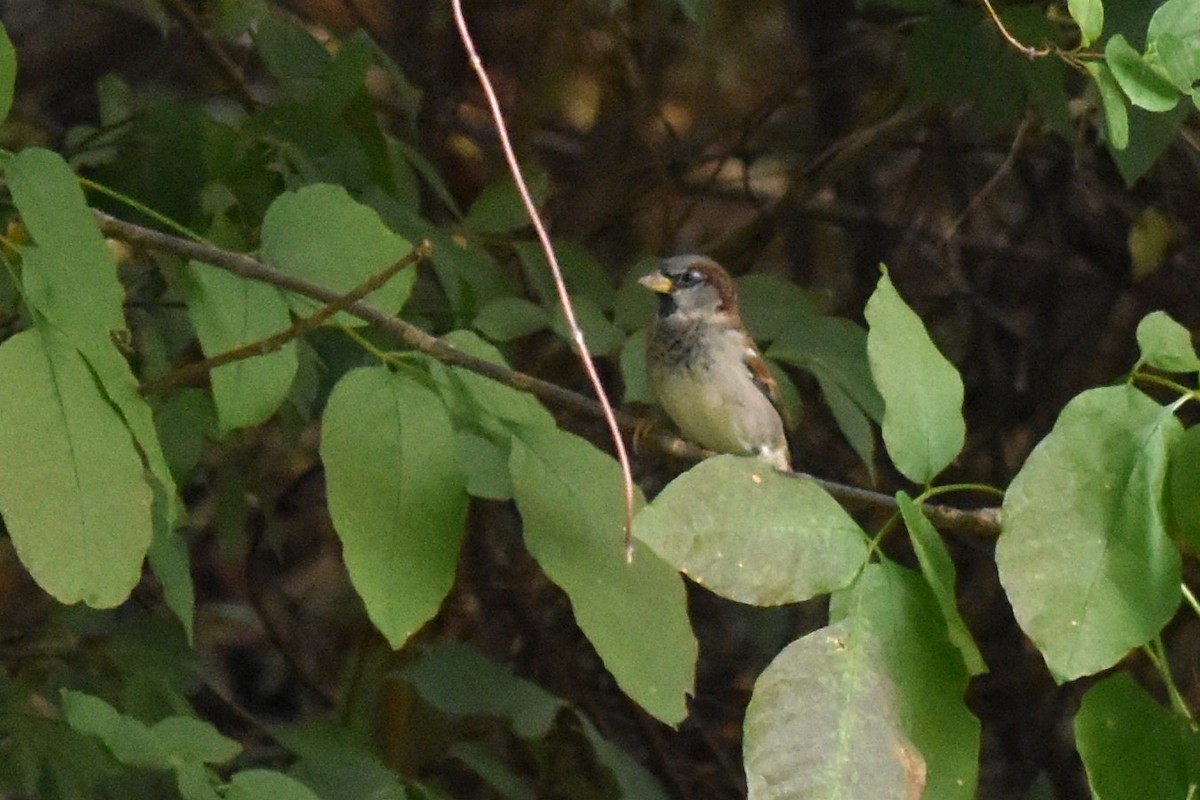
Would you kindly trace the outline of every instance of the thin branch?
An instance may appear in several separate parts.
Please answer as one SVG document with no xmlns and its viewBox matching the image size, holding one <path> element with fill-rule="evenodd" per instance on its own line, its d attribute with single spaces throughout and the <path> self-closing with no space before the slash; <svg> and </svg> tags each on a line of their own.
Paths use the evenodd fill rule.
<svg viewBox="0 0 1200 800">
<path fill-rule="evenodd" d="M 210 372 L 220 366 L 277 351 L 287 343 L 316 329 L 336 314 L 380 288 L 401 270 L 428 257 L 433 249 L 429 241 L 423 241 L 405 256 L 384 270 L 374 275 L 335 301 L 325 305 L 313 315 L 298 320 L 290 327 L 269 337 L 232 349 L 202 361 L 185 365 L 155 380 L 141 385 L 138 390 L 142 395 L 163 394 L 181 386 L 191 385 L 204 378 Z"/>
<path fill-rule="evenodd" d="M 504 155 L 553 276 L 560 306 L 588 378 L 599 401 L 622 470 L 625 499 L 625 515 L 624 541 L 626 561 L 631 563 L 633 552 L 633 520 L 635 509 L 635 494 L 631 465 L 617 418 L 585 341 L 584 334 L 579 324 L 550 239 L 526 184 L 509 136 L 499 101 L 468 29 L 460 0 L 452 0 L 452 8 L 458 32 L 491 110 Z"/>
<path fill-rule="evenodd" d="M 253 111 L 260 105 L 254 97 L 244 73 L 224 49 L 205 28 L 195 11 L 183 0 L 165 0 L 165 4 L 196 40 L 233 90 L 244 109 L 249 112 Z"/>
<path fill-rule="evenodd" d="M 984 185 L 972 198 L 964 209 L 953 221 L 944 234 L 944 241 L 949 242 L 955 235 L 962 224 L 991 193 L 1005 176 L 1011 171 L 1016 162 L 1017 157 L 1026 137 L 1032 126 L 1032 117 L 1026 116 L 1019 125 L 1006 158 L 990 177 Z"/>
<path fill-rule="evenodd" d="M 394 336 L 409 346 L 449 366 L 462 368 L 569 410 L 595 417 L 602 417 L 605 411 L 597 401 L 554 384 L 473 356 L 408 323 L 358 299 L 343 310 Z M 121 220 L 99 211 L 93 211 L 104 234 L 138 246 L 207 264 L 244 278 L 268 284 L 328 304 L 337 303 L 343 296 L 328 288 L 266 266 L 249 255 L 225 250 L 210 244 L 195 242 Z M 999 508 L 966 510 L 942 505 L 927 504 L 923 508 L 933 523 L 940 529 L 976 538 L 994 538 L 999 532 Z M 888 495 L 800 473 L 788 473 L 799 479 L 811 479 L 852 510 L 895 511 L 896 500 Z M 691 443 L 664 433 L 652 432 L 638 438 L 659 452 L 678 458 L 697 461 L 711 454 Z M 620 428 L 631 433 L 646 428 L 642 417 L 615 410 L 614 415 Z"/>
<path fill-rule="evenodd" d="M 991 0 L 981 0 L 999 33 L 1009 44 L 1020 52 L 1027 58 L 1031 60 L 1048 55 L 1053 52 L 1053 48 L 1049 46 L 1037 48 L 1023 44 L 1012 35 L 1007 29 L 992 5 Z"/>
</svg>

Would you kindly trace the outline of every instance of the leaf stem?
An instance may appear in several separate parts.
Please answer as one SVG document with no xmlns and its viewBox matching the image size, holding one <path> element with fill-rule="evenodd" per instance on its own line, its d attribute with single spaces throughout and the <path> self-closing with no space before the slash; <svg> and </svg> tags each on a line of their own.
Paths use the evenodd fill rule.
<svg viewBox="0 0 1200 800">
<path fill-rule="evenodd" d="M 208 243 L 205 238 L 178 222 L 143 204 L 135 199 L 102 184 L 80 176 L 79 180 L 82 187 L 96 192 L 117 201 L 165 227 L 195 242 L 202 243 Z"/>
<path fill-rule="evenodd" d="M 1160 636 L 1156 636 L 1141 648 L 1155 667 L 1164 683 L 1171 705 L 1175 712 L 1189 721 L 1194 723 L 1194 718 L 1177 686 L 1171 673 L 1169 662 Z"/>
<path fill-rule="evenodd" d="M 926 500 L 945 494 L 953 492 L 976 492 L 989 494 L 1003 499 L 1005 492 L 1001 489 L 988 484 L 976 483 L 959 483 L 927 488 L 921 495 L 916 498 L 918 503 L 922 503 Z"/>
<path fill-rule="evenodd" d="M 1181 591 L 1185 599 L 1195 613 L 1200 617 L 1200 601 L 1198 601 L 1195 595 L 1187 585 L 1186 583 L 1181 582 Z"/>
</svg>

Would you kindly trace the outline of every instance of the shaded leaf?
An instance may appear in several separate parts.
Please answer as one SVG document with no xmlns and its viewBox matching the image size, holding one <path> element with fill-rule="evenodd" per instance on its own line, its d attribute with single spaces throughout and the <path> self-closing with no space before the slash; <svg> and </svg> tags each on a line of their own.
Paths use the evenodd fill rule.
<svg viewBox="0 0 1200 800">
<path fill-rule="evenodd" d="M 342 544 L 347 570 L 372 622 L 396 648 L 436 612 L 453 582 L 467 507 L 465 484 L 458 467 L 452 430 L 445 410 L 437 395 L 409 376 L 379 367 L 349 371 L 335 386 L 325 411 L 320 450 L 326 470 L 330 513 Z"/>
<path fill-rule="evenodd" d="M 224 795 L 225 800 L 262 800 L 267 797 L 273 800 L 321 800 L 313 791 L 296 779 L 279 772 L 262 769 L 249 769 L 235 773 L 231 778 Z"/>
<path fill-rule="evenodd" d="M 921 320 L 901 299 L 885 271 L 864 310 L 868 325 L 867 347 L 871 371 L 885 405 L 882 427 L 884 442 L 895 465 L 906 477 L 918 484 L 927 484 L 959 454 L 965 438 L 965 425 L 962 414 L 963 384 L 958 371 L 939 351 L 930 338 Z"/>
<path fill-rule="evenodd" d="M 4 26 L 0 23 L 0 123 L 6 119 L 11 108 L 17 70 L 17 60 L 15 50 Z"/>
<path fill-rule="evenodd" d="M 150 729 L 151 733 L 161 746 L 175 759 L 200 763 L 224 763 L 232 759 L 242 751 L 242 746 L 237 741 L 221 735 L 212 724 L 192 717 L 182 716 L 172 716 L 155 723 Z"/>
<path fill-rule="evenodd" d="M 571 240 L 559 240 L 554 243 L 556 256 L 567 288 L 573 298 L 588 298 L 602 312 L 612 308 L 616 293 L 608 273 L 588 250 Z M 513 247 L 521 262 L 526 278 L 543 304 L 550 308 L 557 308 L 560 303 L 550 268 L 540 244 L 536 242 L 514 242 Z"/>
<path fill-rule="evenodd" d="M 557 430 L 539 429 L 513 439 L 510 467 L 517 506 L 523 521 L 526 546 L 550 579 L 567 592 L 578 623 L 624 692 L 651 714 L 670 725 L 678 724 L 687 714 L 685 695 L 692 690 L 697 648 L 687 615 L 684 585 L 675 571 L 646 547 L 637 547 L 631 565 L 625 562 L 622 545 L 624 508 L 620 471 L 615 461 L 582 439 Z"/>
<path fill-rule="evenodd" d="M 1187 538 L 1193 553 L 1200 553 L 1200 426 L 1191 426 L 1174 443 L 1170 451 L 1170 458 L 1167 503 L 1168 517 Z"/>
<path fill-rule="evenodd" d="M 786 647 L 757 679 L 746 714 L 743 748 L 749 800 L 790 800 L 843 797 L 907 800 L 920 796 L 924 783 L 924 762 L 899 725 L 896 690 L 885 670 L 878 648 L 869 633 L 844 622 L 814 631 Z"/>
<path fill-rule="evenodd" d="M 948 638 L 961 654 L 966 669 L 972 676 L 986 673 L 987 668 L 970 632 L 958 610 L 956 594 L 956 571 L 948 550 L 937 531 L 918 505 L 905 492 L 899 492 L 896 497 L 899 508 L 907 528 L 923 574 L 941 611 Z"/>
<path fill-rule="evenodd" d="M 64 690 L 62 694 L 62 707 L 64 716 L 70 726 L 78 732 L 98 738 L 120 763 L 131 766 L 155 769 L 167 769 L 171 767 L 169 748 L 156 737 L 149 727 L 139 720 L 122 714 L 102 699 L 83 692 Z"/>
<path fill-rule="evenodd" d="M 1182 431 L 1172 413 L 1128 385 L 1090 390 L 1076 397 L 1064 409 L 1050 434 L 1036 447 L 1008 489 L 1003 504 L 1003 528 L 995 551 L 1000 577 L 1020 626 L 1038 647 L 1055 677 L 1062 682 L 1105 669 L 1159 632 L 1179 604 L 1180 556 L 1166 535 L 1160 508 L 1168 449 Z"/>
<path fill-rule="evenodd" d="M 517 187 L 510 177 L 489 184 L 481 191 L 469 208 L 464 222 L 473 232 L 485 234 L 504 234 L 531 224 Z M 545 202 L 550 186 L 549 176 L 545 172 L 526 169 L 523 173 L 535 206 L 540 209 Z"/>
<path fill-rule="evenodd" d="M 456 425 L 480 428 L 505 439 L 517 429 L 557 429 L 554 418 L 534 396 L 462 368 L 446 366 L 430 359 L 428 363 L 444 399 L 453 411 L 456 405 L 464 406 L 462 412 L 456 416 Z M 497 349 L 473 333 L 466 331 L 453 331 L 441 337 L 444 341 L 472 355 L 495 364 L 507 367 L 507 363 Z"/>
<path fill-rule="evenodd" d="M 1184 723 L 1154 701 L 1127 673 L 1117 673 L 1095 684 L 1085 694 L 1074 723 L 1075 738 L 1093 793 L 1105 800 L 1142 800 L 1146 798 L 1186 797 L 1189 793 L 1187 749 L 1196 750 L 1195 737 L 1188 734 Z"/>
<path fill-rule="evenodd" d="M 549 325 L 549 317 L 544 309 L 531 301 L 518 297 L 501 297 L 485 306 L 475 318 L 473 325 L 480 333 L 494 341 L 506 342 L 523 337 L 543 329 Z"/>
<path fill-rule="evenodd" d="M 720 454 L 701 463 L 674 480 L 636 517 L 636 536 L 678 570 L 711 591 L 736 601 L 765 606 L 797 602 L 846 586 L 867 559 L 867 543 L 864 533 L 835 500 L 815 483 L 781 474 L 755 459 Z"/>
<path fill-rule="evenodd" d="M 1109 151 L 1127 185 L 1132 185 L 1143 175 L 1153 167 L 1160 157 L 1176 138 L 1179 129 L 1188 115 L 1190 109 L 1184 104 L 1180 104 L 1167 113 L 1154 113 L 1138 108 L 1130 108 L 1128 114 L 1128 146 L 1123 149 L 1109 147 Z"/>
<path fill-rule="evenodd" d="M 901 728 L 911 739 L 927 764 L 928 784 L 922 797 L 928 800 L 972 800 L 976 794 L 981 741 L 981 725 L 964 702 L 969 679 L 961 653 L 950 641 L 936 600 L 928 584 L 919 575 L 884 558 L 878 563 L 868 565 L 859 579 L 850 588 L 832 596 L 829 619 L 849 626 L 852 632 L 863 629 L 872 633 L 897 693 Z"/>
</svg>

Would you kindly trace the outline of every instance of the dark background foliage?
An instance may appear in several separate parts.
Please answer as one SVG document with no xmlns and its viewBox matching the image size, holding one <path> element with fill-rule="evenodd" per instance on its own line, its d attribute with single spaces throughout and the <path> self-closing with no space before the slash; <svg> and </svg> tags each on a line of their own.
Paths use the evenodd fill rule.
<svg viewBox="0 0 1200 800">
<path fill-rule="evenodd" d="M 590 0 L 484 0 L 465 8 L 526 168 L 545 174 L 545 215 L 557 239 L 581 244 L 619 284 L 647 257 L 705 251 L 738 275 L 765 274 L 789 280 L 824 312 L 859 320 L 882 263 L 964 378 L 969 438 L 946 479 L 1006 485 L 1071 396 L 1117 378 L 1136 360 L 1134 329 L 1146 312 L 1162 308 L 1191 329 L 1200 323 L 1200 254 L 1196 242 L 1200 158 L 1193 112 L 1146 173 L 1130 186 L 1106 147 L 1098 100 L 1085 76 L 1052 59 L 1029 63 L 1002 41 L 978 6 L 929 2 L 866 3 L 826 0 L 604 3 Z M 258 724 L 338 720 L 369 733 L 383 763 L 454 797 L 491 797 L 498 791 L 445 753 L 456 732 L 404 683 L 385 677 L 413 651 L 391 652 L 369 625 L 345 576 L 325 506 L 314 424 L 286 409 L 266 425 L 208 444 L 184 491 L 197 599 L 198 680 L 145 677 L 183 685 L 193 706 L 268 762 L 278 754 Z M 20 60 L 17 104 L 5 133 L 10 148 L 39 144 L 70 154 L 80 170 L 189 225 L 203 217 L 200 107 L 276 101 L 276 74 L 261 39 L 237 30 L 222 3 L 9 2 L 0 7 Z M 732 798 L 745 793 L 740 764 L 741 719 L 753 680 L 785 643 L 822 623 L 822 602 L 771 610 L 745 608 L 688 587 L 702 657 L 692 715 L 677 733 L 659 725 L 620 693 L 572 619 L 569 605 L 520 546 L 520 522 L 510 502 L 475 500 L 455 588 L 417 645 L 466 641 L 581 710 L 601 732 L 654 772 L 674 798 Z M 466 208 L 505 176 L 494 130 L 444 1 L 297 0 L 282 7 L 322 40 L 364 31 L 401 68 L 403 82 L 373 66 L 367 75 L 371 115 L 428 161 L 457 205 Z M 991 543 L 959 537 L 949 541 L 958 566 L 961 608 L 992 671 L 972 682 L 967 702 L 983 723 L 980 798 L 1089 797 L 1067 725 L 1085 686 L 1057 687 L 1016 626 L 994 571 Z M 171 636 L 126 625 L 158 602 L 149 578 L 122 610 L 89 624 L 43 597 L 6 547 L 0 560 L 0 653 L 7 676 L 71 669 L 146 694 L 111 642 L 141 637 L 161 652 Z M 513 771 L 537 776 L 540 797 L 608 796 L 567 716 L 534 745 L 494 729 Z M 871 487 L 873 476 L 843 439 L 812 378 L 794 374 L 803 406 L 794 446 L 799 468 L 844 483 Z M 562 338 L 545 331 L 509 343 L 504 352 L 515 367 L 586 393 L 578 364 Z M 287 181 L 288 168 L 252 150 L 242 154 L 240 200 L 252 220 Z M 405 313 L 437 332 L 451 329 L 460 313 L 426 273 Z M 1013 30 L 1071 38 L 1062 12 L 1041 3 L 1010 3 L 1003 10 Z M 488 251 L 529 297 L 536 288 L 519 266 L 512 242 L 529 239 L 516 223 L 483 238 Z M 635 466 L 644 487 L 661 487 L 681 466 L 641 452 Z M 426 219 L 451 226 L 447 199 L 413 178 Z M 331 334 L 312 342 L 323 358 L 351 363 L 362 354 Z M 103 108 L 127 91 L 139 101 L 132 132 Z M 1183 664 L 1194 664 L 1195 622 L 1169 631 Z M 559 423 L 607 448 L 599 423 L 564 412 Z M 1155 6 L 1128 0 L 1109 9 L 1144 22 Z M 901 476 L 883 467 L 874 484 L 885 492 L 904 486 Z M 154 277 L 135 274 L 128 311 L 137 331 L 139 283 Z M 611 358 L 602 367 L 618 395 L 623 375 Z M 236 79 L 220 67 L 207 40 L 232 59 Z M 1192 670 L 1183 670 L 1184 690 L 1195 703 Z M 313 386 L 314 406 L 329 386 Z"/>
</svg>

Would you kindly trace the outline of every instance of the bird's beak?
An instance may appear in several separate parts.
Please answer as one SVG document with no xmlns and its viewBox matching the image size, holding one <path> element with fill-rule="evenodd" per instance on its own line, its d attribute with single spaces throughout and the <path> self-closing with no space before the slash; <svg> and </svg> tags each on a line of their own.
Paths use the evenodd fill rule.
<svg viewBox="0 0 1200 800">
<path fill-rule="evenodd" d="M 650 290 L 660 294 L 669 294 L 674 288 L 672 283 L 668 277 L 661 272 L 657 271 L 638 279 L 640 284 Z"/>
</svg>

